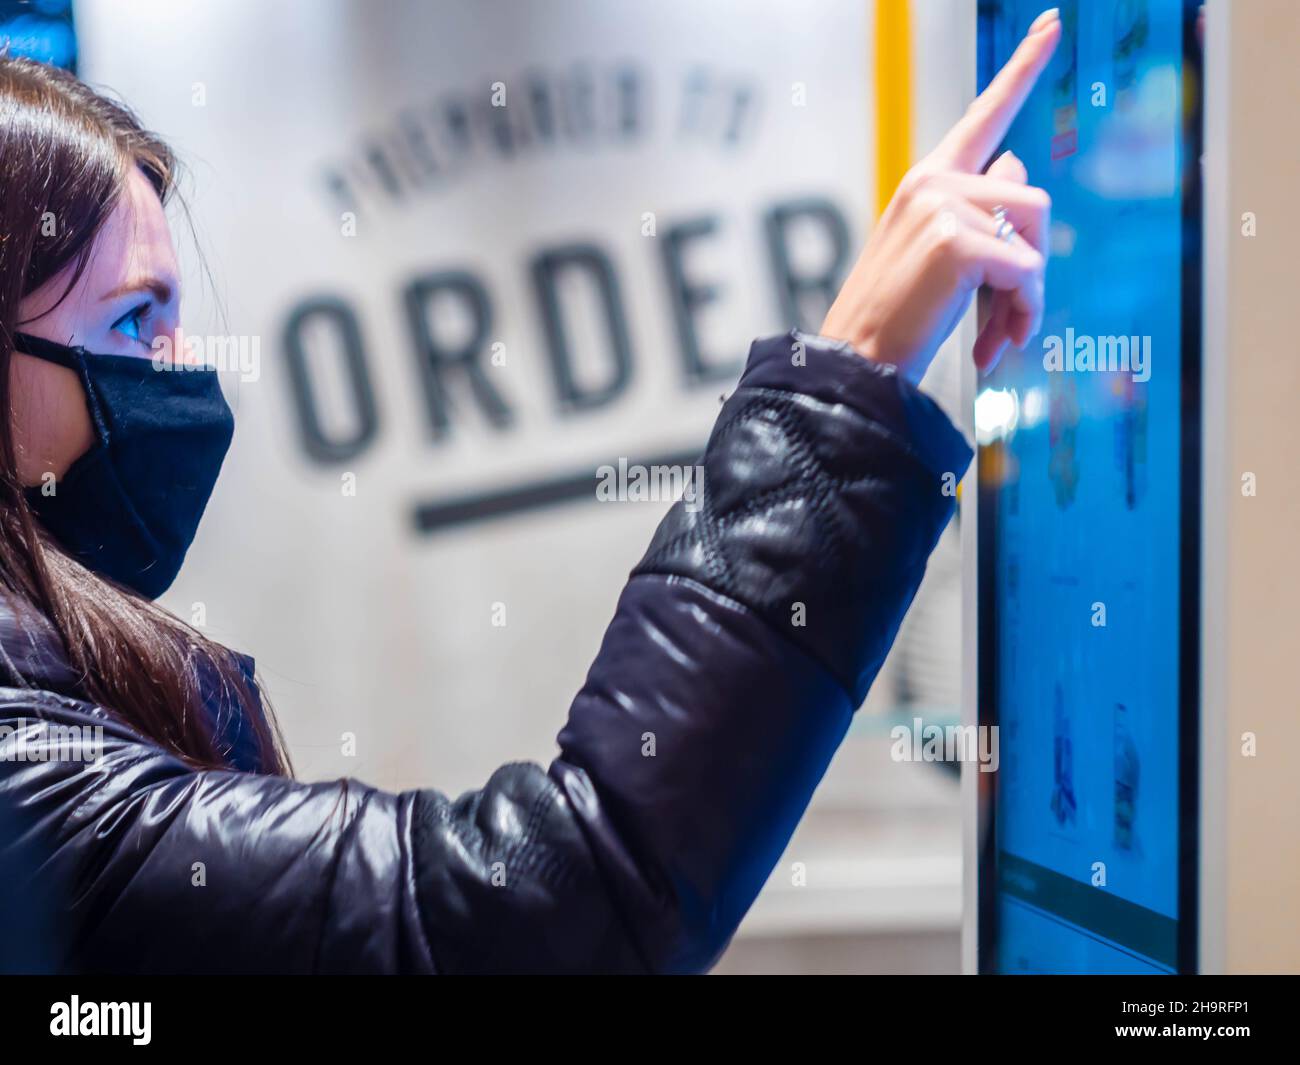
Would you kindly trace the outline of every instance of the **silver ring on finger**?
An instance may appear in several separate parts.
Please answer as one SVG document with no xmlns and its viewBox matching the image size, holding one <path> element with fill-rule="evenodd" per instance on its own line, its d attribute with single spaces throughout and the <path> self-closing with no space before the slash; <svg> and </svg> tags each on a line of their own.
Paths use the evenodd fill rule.
<svg viewBox="0 0 1300 1065">
<path fill-rule="evenodd" d="M 991 213 L 996 223 L 995 238 L 1009 243 L 1016 231 L 1015 226 L 1008 220 L 1006 208 L 999 204 L 992 209 Z"/>
</svg>

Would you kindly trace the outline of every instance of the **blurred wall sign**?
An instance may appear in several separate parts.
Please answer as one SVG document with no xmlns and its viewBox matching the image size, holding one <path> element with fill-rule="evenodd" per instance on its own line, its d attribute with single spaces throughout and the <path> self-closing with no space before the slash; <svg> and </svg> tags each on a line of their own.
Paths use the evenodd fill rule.
<svg viewBox="0 0 1300 1065">
<path fill-rule="evenodd" d="M 424 99 L 412 99 L 375 119 L 323 167 L 323 208 L 337 213 L 342 233 L 353 236 L 371 213 L 397 218 L 439 209 L 453 190 L 472 191 L 487 173 L 531 160 L 549 167 L 578 156 L 582 165 L 621 181 L 629 152 L 655 147 L 664 159 L 697 148 L 731 164 L 763 136 L 762 98 L 772 90 L 754 75 L 737 76 L 719 67 L 694 65 L 658 86 L 642 65 L 592 63 L 551 71 L 530 67 L 490 83 L 483 78 Z M 638 380 L 636 362 L 649 358 L 672 360 L 679 389 L 689 392 L 733 381 L 743 365 L 743 350 L 711 351 L 701 337 L 700 319 L 722 302 L 735 277 L 699 268 L 699 251 L 728 227 L 751 225 L 761 237 L 769 281 L 768 300 L 783 322 L 814 332 L 848 265 L 852 244 L 843 208 L 825 195 L 797 195 L 767 202 L 754 217 L 734 217 L 710 207 L 660 217 L 649 209 L 639 219 L 643 255 L 663 279 L 657 305 L 629 292 L 604 220 L 588 219 L 520 256 L 514 262 L 527 299 L 504 310 L 524 323 L 545 355 L 546 399 L 558 429 L 592 411 L 616 407 Z M 436 447 L 455 431 L 460 403 L 497 431 L 510 433 L 517 423 L 517 400 L 507 392 L 508 345 L 501 338 L 502 301 L 474 259 L 452 258 L 401 280 L 396 292 L 412 387 L 420 397 L 424 440 Z M 282 333 L 300 447 L 307 460 L 327 466 L 352 463 L 373 445 L 381 423 L 371 380 L 371 355 L 356 294 L 334 290 L 301 298 L 290 310 Z M 414 522 L 420 531 L 591 494 L 594 462 L 586 468 L 464 498 L 416 505 Z M 637 351 L 627 311 L 633 298 L 673 324 L 673 342 L 668 351 Z M 329 358 L 341 364 L 347 422 L 329 427 L 320 409 L 318 378 Z M 825 247 L 813 260 L 797 261 L 794 244 L 812 229 Z M 585 314 L 596 341 L 579 353 L 574 318 Z M 655 463 L 678 464 L 698 455 L 698 446 L 653 457 Z M 636 222 L 634 198 L 621 225 Z"/>
</svg>

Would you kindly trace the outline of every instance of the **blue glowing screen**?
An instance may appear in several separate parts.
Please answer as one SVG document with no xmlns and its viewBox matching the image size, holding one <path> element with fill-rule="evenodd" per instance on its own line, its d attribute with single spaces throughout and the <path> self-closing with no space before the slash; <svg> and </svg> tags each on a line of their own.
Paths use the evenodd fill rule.
<svg viewBox="0 0 1300 1065">
<path fill-rule="evenodd" d="M 1189 600 L 1179 575 L 1186 534 L 1183 421 L 1188 344 L 1184 271 L 1195 212 L 1184 215 L 1189 163 L 1184 121 L 1198 86 L 1183 62 L 1187 40 L 1195 41 L 1195 9 L 1181 0 L 1061 0 L 1062 38 L 1056 54 L 1005 141 L 1053 200 L 1044 327 L 1022 350 L 1010 350 L 977 388 L 976 415 L 980 471 L 981 644 L 981 714 L 999 726 L 1000 769 L 991 785 L 992 842 L 985 854 L 982 967 L 1001 972 L 1174 972 L 1179 966 L 1181 865 L 1188 826 L 1182 817 L 1180 622 Z M 1045 1 L 987 0 L 979 5 L 980 88 L 1007 59 Z"/>
</svg>

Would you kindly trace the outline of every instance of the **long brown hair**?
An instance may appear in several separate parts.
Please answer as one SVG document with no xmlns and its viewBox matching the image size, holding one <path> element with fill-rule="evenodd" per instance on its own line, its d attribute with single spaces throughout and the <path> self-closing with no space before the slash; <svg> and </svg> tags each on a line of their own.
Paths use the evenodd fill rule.
<svg viewBox="0 0 1300 1065">
<path fill-rule="evenodd" d="M 0 581 L 18 612 L 38 615 L 54 629 L 87 697 L 195 767 L 226 766 L 228 754 L 219 738 L 226 728 L 212 709 L 214 703 L 254 732 L 262 771 L 290 772 L 281 736 L 253 678 L 246 675 L 236 656 L 149 600 L 96 575 L 65 554 L 44 532 L 28 505 L 16 465 L 9 370 L 22 299 L 71 266 L 70 291 L 85 270 L 96 237 L 118 202 L 132 167 L 141 170 L 165 204 L 175 189 L 176 162 L 169 148 L 123 106 L 99 94 L 63 70 L 26 60 L 0 56 Z"/>
</svg>

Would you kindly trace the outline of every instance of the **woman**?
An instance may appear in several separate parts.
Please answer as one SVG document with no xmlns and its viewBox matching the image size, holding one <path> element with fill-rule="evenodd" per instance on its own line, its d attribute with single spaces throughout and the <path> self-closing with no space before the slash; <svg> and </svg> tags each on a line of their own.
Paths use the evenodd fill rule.
<svg viewBox="0 0 1300 1065">
<path fill-rule="evenodd" d="M 1056 44 L 1060 25 L 1046 12 L 996 81 L 934 152 L 909 173 L 815 338 L 795 333 L 755 342 L 744 377 L 724 407 L 706 450 L 704 506 L 674 507 L 631 577 L 549 767 L 510 764 L 455 802 L 430 789 L 392 795 L 353 781 L 296 783 L 246 661 L 215 645 L 152 603 L 179 569 L 234 429 L 214 373 L 160 359 L 179 331 L 177 267 L 162 206 L 172 186 L 172 155 L 127 112 L 60 72 L 23 61 L 0 59 L 0 369 L 5 417 L 0 435 L 0 807 L 25 851 L 4 850 L 5 880 L 57 895 L 63 940 L 52 946 L 51 968 L 87 971 L 453 972 L 523 970 L 702 971 L 716 959 L 772 869 L 889 647 L 952 505 L 949 474 L 960 477 L 971 455 L 960 435 L 914 386 L 981 284 L 995 292 L 974 358 L 988 366 L 1007 343 L 1025 344 L 1041 315 L 1047 199 L 1009 154 L 980 173 Z"/>
</svg>

